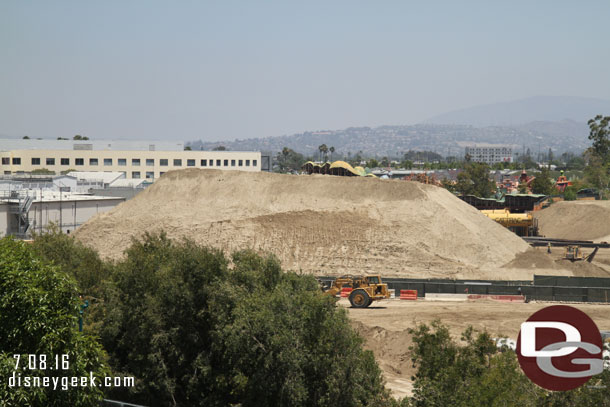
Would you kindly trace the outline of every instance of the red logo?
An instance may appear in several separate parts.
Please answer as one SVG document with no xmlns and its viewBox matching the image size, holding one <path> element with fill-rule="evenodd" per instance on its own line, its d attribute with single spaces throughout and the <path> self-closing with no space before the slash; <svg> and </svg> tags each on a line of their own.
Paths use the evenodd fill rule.
<svg viewBox="0 0 610 407">
<path fill-rule="evenodd" d="M 561 305 L 556 305 L 541 309 L 535 313 L 525 322 L 521 326 L 516 349 L 519 362 L 524 373 L 536 384 L 546 389 L 554 391 L 564 391 L 576 388 L 587 382 L 593 375 L 601 373 L 603 369 L 602 351 L 603 347 L 600 331 L 590 317 L 583 312 L 573 307 Z"/>
</svg>

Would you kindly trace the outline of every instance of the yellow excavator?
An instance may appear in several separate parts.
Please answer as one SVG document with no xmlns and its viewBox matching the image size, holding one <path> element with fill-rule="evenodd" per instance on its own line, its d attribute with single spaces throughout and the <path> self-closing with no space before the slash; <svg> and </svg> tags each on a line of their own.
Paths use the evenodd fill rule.
<svg viewBox="0 0 610 407">
<path fill-rule="evenodd" d="M 353 308 L 367 308 L 373 301 L 391 298 L 386 284 L 382 282 L 380 275 L 358 276 L 345 275 L 337 278 L 332 282 L 331 286 L 325 289 L 323 288 L 324 292 L 334 297 L 341 292 L 343 287 L 351 287 L 352 290 L 349 296 L 349 300 Z"/>
<path fill-rule="evenodd" d="M 571 262 L 578 261 L 586 261 L 590 263 L 593 259 L 598 250 L 599 247 L 595 247 L 592 253 L 586 255 L 580 250 L 580 246 L 574 245 L 570 245 L 565 247 L 565 251 L 563 259 L 566 260 L 570 260 Z"/>
</svg>

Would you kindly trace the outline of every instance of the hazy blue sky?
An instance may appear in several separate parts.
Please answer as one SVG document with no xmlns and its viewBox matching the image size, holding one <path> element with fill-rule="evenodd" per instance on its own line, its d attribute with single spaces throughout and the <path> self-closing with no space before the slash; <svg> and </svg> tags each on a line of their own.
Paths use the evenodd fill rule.
<svg viewBox="0 0 610 407">
<path fill-rule="evenodd" d="M 415 123 L 447 110 L 537 95 L 566 95 L 610 98 L 610 1 L 427 1 L 230 1 L 44 1 L 0 0 L 0 135 L 53 138 L 81 134 L 97 138 L 138 139 L 215 140 L 282 135 L 308 130 Z"/>
</svg>

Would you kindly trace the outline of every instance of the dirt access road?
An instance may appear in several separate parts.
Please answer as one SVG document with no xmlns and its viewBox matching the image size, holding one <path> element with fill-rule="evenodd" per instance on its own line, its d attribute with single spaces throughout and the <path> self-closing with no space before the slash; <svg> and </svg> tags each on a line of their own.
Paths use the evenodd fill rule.
<svg viewBox="0 0 610 407">
<path fill-rule="evenodd" d="M 459 302 L 387 300 L 378 302 L 365 309 L 351 309 L 347 299 L 340 299 L 339 305 L 346 308 L 354 327 L 366 340 L 366 348 L 373 351 L 386 379 L 386 384 L 396 398 L 411 395 L 412 387 L 411 377 L 415 372 L 410 360 L 408 347 L 413 343 L 407 329 L 422 323 L 429 323 L 438 318 L 447 327 L 455 339 L 459 340 L 461 334 L 470 324 L 477 330 L 486 330 L 494 337 L 504 336 L 516 340 L 522 322 L 526 321 L 529 316 L 538 310 L 557 303 L 501 303 L 490 301 Z M 600 330 L 610 330 L 610 305 L 568 304 L 581 310 L 592 318 Z"/>
</svg>

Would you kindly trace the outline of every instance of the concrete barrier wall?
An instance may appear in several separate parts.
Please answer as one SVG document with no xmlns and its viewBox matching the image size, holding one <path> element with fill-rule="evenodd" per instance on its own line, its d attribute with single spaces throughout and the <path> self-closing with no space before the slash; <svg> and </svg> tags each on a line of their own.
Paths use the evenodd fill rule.
<svg viewBox="0 0 610 407">
<path fill-rule="evenodd" d="M 434 301 L 467 301 L 468 299 L 468 295 L 466 294 L 458 294 L 436 293 L 426 293 L 425 296 L 425 300 Z"/>
<path fill-rule="evenodd" d="M 525 297 L 521 295 L 468 295 L 468 301 L 477 300 L 491 300 L 501 302 L 525 302 Z"/>
</svg>

